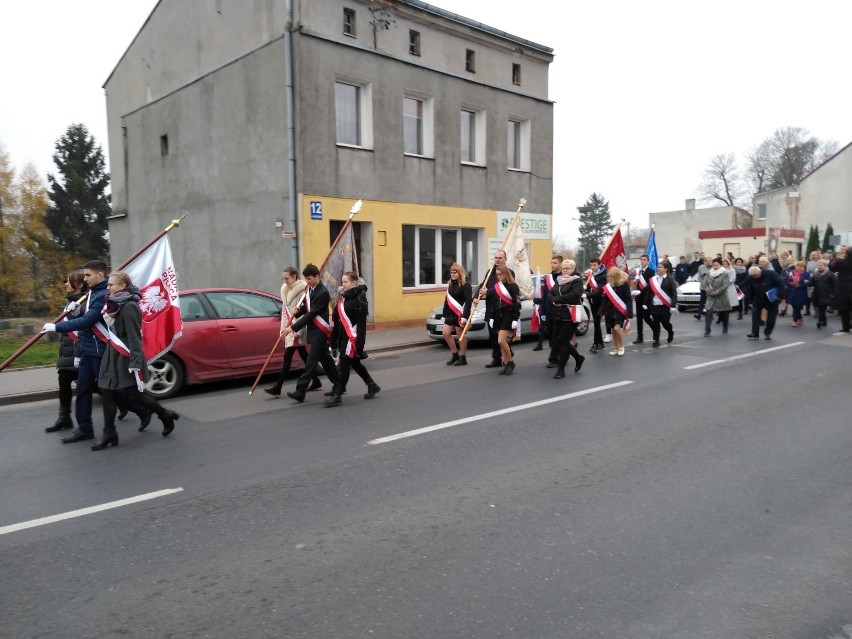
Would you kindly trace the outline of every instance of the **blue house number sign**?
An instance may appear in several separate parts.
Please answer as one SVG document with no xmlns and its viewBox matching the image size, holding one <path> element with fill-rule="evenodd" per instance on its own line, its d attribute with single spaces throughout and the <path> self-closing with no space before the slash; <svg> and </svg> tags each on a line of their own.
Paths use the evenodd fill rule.
<svg viewBox="0 0 852 639">
<path fill-rule="evenodd" d="M 322 220 L 322 201 L 310 201 L 310 220 Z"/>
</svg>

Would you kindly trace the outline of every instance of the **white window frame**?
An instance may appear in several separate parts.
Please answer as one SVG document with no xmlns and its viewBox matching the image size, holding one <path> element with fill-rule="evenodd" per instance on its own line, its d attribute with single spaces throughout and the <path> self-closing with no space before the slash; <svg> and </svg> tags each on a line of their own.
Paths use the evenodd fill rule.
<svg viewBox="0 0 852 639">
<path fill-rule="evenodd" d="M 372 84 L 366 81 L 338 75 L 335 79 L 335 133 L 337 146 L 355 148 L 374 149 L 374 137 L 372 103 Z M 353 144 L 337 140 L 337 121 L 338 123 L 336 92 L 337 83 L 353 86 L 358 89 L 359 111 L 357 124 L 359 132 L 360 144 Z"/>
<path fill-rule="evenodd" d="M 767 216 L 767 208 L 768 208 L 766 203 L 757 203 L 757 220 L 766 220 Z M 761 206 L 762 210 L 763 215 L 761 215 Z"/>
<path fill-rule="evenodd" d="M 531 120 L 510 116 L 507 122 L 507 166 L 509 170 L 527 172 L 531 172 Z M 508 157 L 509 143 L 509 123 L 515 123 L 518 127 L 518 136 L 516 153 L 518 162 L 516 166 L 512 166 L 512 160 Z"/>
<path fill-rule="evenodd" d="M 460 131 L 459 143 L 460 157 L 462 152 L 461 141 L 461 112 L 472 113 L 474 122 L 473 128 L 474 136 L 474 142 L 472 151 L 473 157 L 469 159 L 461 159 L 462 164 L 477 166 L 486 166 L 486 112 L 476 107 L 462 105 L 459 115 Z"/>
<path fill-rule="evenodd" d="M 443 231 L 456 231 L 455 261 L 461 263 L 465 262 L 464 249 L 464 231 L 473 231 L 476 235 L 476 256 L 480 254 L 481 239 L 483 230 L 479 228 L 423 225 L 407 225 L 403 227 L 414 227 L 414 253 L 413 257 L 414 281 L 414 286 L 403 286 L 403 290 L 432 289 L 447 285 L 445 281 L 441 279 L 441 268 L 440 259 L 443 254 Z M 420 282 L 420 238 L 423 230 L 435 232 L 435 282 Z M 477 265 L 467 265 L 466 268 L 470 271 Z"/>
<path fill-rule="evenodd" d="M 343 34 L 348 37 L 357 37 L 356 24 L 357 15 L 354 9 L 344 7 Z"/>
<path fill-rule="evenodd" d="M 422 116 L 420 121 L 422 146 L 420 154 L 405 151 L 405 140 L 403 140 L 403 150 L 405 155 L 416 157 L 434 158 L 434 98 L 427 95 L 409 91 L 405 91 L 403 97 L 403 104 L 405 99 L 410 99 L 419 101 L 422 106 Z M 403 136 L 405 136 L 405 127 L 403 127 Z M 403 120 L 406 117 L 403 110 Z"/>
</svg>

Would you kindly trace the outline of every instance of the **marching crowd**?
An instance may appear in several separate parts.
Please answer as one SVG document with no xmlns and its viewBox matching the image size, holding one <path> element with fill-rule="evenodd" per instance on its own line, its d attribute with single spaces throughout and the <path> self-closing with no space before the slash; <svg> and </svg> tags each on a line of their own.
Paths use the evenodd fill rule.
<svg viewBox="0 0 852 639">
<path fill-rule="evenodd" d="M 747 261 L 733 255 L 710 257 L 696 251 L 692 263 L 681 256 L 676 266 L 666 256 L 652 269 L 647 254 L 629 274 L 615 266 L 609 268 L 594 258 L 581 276 L 574 261 L 555 254 L 550 261 L 551 273 L 541 277 L 534 305 L 539 322 L 537 352 L 549 346 L 547 368 L 555 368 L 554 379 L 562 379 L 571 357 L 578 373 L 587 358 L 577 350 L 576 329 L 590 311 L 593 336 L 590 354 L 600 353 L 611 342 L 610 356 L 625 355 L 625 339 L 635 321 L 635 344 L 643 343 L 646 324 L 651 331 L 651 346 L 658 347 L 664 329 L 668 344 L 675 340 L 671 317 L 677 310 L 677 287 L 691 278 L 701 282 L 701 304 L 694 318 L 704 321 L 704 336 L 710 337 L 715 322 L 727 335 L 733 311 L 738 321 L 751 312 L 750 339 L 771 339 L 777 318 L 791 315 L 792 327 L 802 328 L 805 316 L 816 315 L 816 329 L 827 327 L 828 315 L 837 312 L 841 321 L 840 332 L 849 333 L 852 302 L 852 262 L 843 246 L 836 254 L 813 252 L 807 261 L 787 254 L 751 255 Z M 91 396 L 98 391 L 103 397 L 104 435 L 91 448 L 98 451 L 120 443 L 114 422 L 131 411 L 140 416 L 140 432 L 146 428 L 155 413 L 163 424 L 163 437 L 173 432 L 179 414 L 165 408 L 145 391 L 148 370 L 142 347 L 140 292 L 124 271 L 109 273 L 105 262 L 94 260 L 66 277 L 67 315 L 62 322 L 45 324 L 42 331 L 61 334 L 57 368 L 60 393 L 59 418 L 46 432 L 74 429 L 62 442 L 71 443 L 94 439 Z M 355 272 L 346 272 L 330 317 L 331 296 L 314 264 L 307 265 L 301 273 L 289 266 L 283 272 L 280 338 L 285 346 L 284 364 L 274 385 L 264 390 L 277 399 L 297 351 L 305 367 L 288 398 L 303 403 L 307 392 L 323 387 L 316 373 L 321 366 L 333 385 L 322 405 L 339 407 L 353 369 L 366 385 L 365 399 L 373 399 L 381 389 L 364 366 L 367 308 L 366 287 Z M 467 366 L 467 341 L 462 337 L 476 305 L 484 302 L 492 359 L 486 366 L 508 376 L 515 372 L 512 338 L 519 334 L 521 299 L 514 272 L 506 265 L 506 252 L 497 250 L 487 278 L 474 290 L 461 263 L 452 264 L 445 298 L 443 335 L 452 355 L 446 365 Z M 76 380 L 75 427 L 71 417 L 72 383 Z M 330 347 L 339 352 L 337 363 L 331 355 Z"/>
</svg>

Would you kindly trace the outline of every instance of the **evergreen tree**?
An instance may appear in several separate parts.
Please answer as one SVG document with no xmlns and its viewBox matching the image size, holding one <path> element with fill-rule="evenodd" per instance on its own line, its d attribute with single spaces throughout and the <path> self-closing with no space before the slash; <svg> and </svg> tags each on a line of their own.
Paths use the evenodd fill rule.
<svg viewBox="0 0 852 639">
<path fill-rule="evenodd" d="M 820 251 L 820 244 L 818 226 L 812 225 L 810 228 L 805 256 L 809 259 L 810 256 L 813 251 Z"/>
<path fill-rule="evenodd" d="M 583 206 L 577 208 L 580 214 L 579 223 L 579 243 L 583 253 L 583 257 L 586 262 L 593 257 L 599 256 L 611 234 L 614 226 L 610 216 L 609 203 L 602 195 L 593 192 Z M 578 264 L 579 271 L 586 264 Z"/>
<path fill-rule="evenodd" d="M 106 217 L 111 213 L 110 197 L 107 191 L 109 184 L 109 176 L 105 171 L 105 162 L 102 150 L 83 124 L 71 124 L 57 143 L 53 159 L 59 174 L 59 178 L 49 175 L 51 207 L 46 217 L 46 223 L 61 250 L 89 259 L 106 259 L 109 249 Z"/>
<path fill-rule="evenodd" d="M 831 243 L 831 237 L 834 233 L 831 223 L 829 223 L 826 228 L 821 249 L 823 253 L 829 250 L 833 250 L 834 247 Z"/>
</svg>

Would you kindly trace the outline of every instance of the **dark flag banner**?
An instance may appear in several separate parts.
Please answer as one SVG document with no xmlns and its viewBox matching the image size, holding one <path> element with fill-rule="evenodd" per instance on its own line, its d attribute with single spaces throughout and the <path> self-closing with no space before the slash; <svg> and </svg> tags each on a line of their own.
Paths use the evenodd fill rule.
<svg viewBox="0 0 852 639">
<path fill-rule="evenodd" d="M 328 290 L 330 295 L 332 304 L 336 303 L 342 283 L 342 275 L 348 271 L 353 271 L 359 274 L 355 247 L 354 236 L 350 219 L 361 209 L 361 200 L 358 200 L 350 212 L 350 216 L 331 249 L 321 269 L 320 278 Z"/>
</svg>

